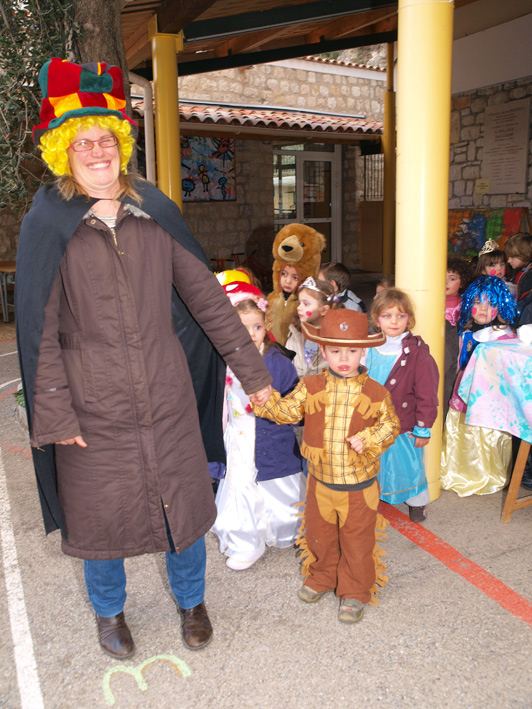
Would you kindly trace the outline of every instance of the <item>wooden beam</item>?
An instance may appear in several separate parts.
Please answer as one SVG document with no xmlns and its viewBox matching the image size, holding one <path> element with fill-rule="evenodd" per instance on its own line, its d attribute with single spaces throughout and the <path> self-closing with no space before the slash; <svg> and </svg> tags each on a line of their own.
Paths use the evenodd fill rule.
<svg viewBox="0 0 532 709">
<path fill-rule="evenodd" d="M 215 4 L 217 0 L 165 0 L 161 5 L 157 12 L 158 20 L 158 31 L 162 33 L 176 33 L 184 29 L 188 25 L 197 19 L 213 5 Z"/>
<path fill-rule="evenodd" d="M 217 0 L 167 0 L 158 7 L 156 13 L 151 11 L 149 18 L 157 13 L 158 31 L 162 33 L 176 34 L 197 18 L 214 4 Z M 132 71 L 138 64 L 151 59 L 151 47 L 147 28 L 148 20 L 142 22 L 136 33 L 128 39 L 126 50 L 126 58 L 128 66 Z"/>
<path fill-rule="evenodd" d="M 127 44 L 125 41 L 125 51 L 127 64 L 129 69 L 133 70 L 137 64 L 151 57 L 151 49 L 148 34 L 148 23 L 154 13 L 150 13 L 141 23 L 136 31 L 127 38 Z"/>
<path fill-rule="evenodd" d="M 271 31 L 267 30 L 260 32 L 241 35 L 220 45 L 215 51 L 215 56 L 219 57 L 237 54 L 256 50 L 265 44 L 286 34 L 290 29 L 290 27 L 283 27 Z"/>
<path fill-rule="evenodd" d="M 320 41 L 328 40 L 350 36 L 367 27 L 369 27 L 382 20 L 393 17 L 397 15 L 397 9 L 392 11 L 388 10 L 379 10 L 357 14 L 351 17 L 329 23 L 305 35 L 305 38 L 308 44 L 316 43 Z"/>
</svg>

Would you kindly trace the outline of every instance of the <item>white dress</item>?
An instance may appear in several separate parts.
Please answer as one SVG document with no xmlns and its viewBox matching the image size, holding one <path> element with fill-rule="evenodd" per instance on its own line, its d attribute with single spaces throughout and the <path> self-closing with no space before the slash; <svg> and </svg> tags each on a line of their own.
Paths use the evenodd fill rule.
<svg viewBox="0 0 532 709">
<path fill-rule="evenodd" d="M 251 564 L 263 554 L 266 546 L 287 547 L 293 544 L 297 536 L 300 523 L 298 503 L 305 499 L 306 480 L 302 473 L 260 482 L 256 482 L 257 472 L 255 465 L 255 417 L 250 408 L 249 399 L 235 375 L 229 369 L 226 382 L 227 422 L 224 438 L 227 459 L 226 476 L 220 482 L 216 497 L 218 515 L 212 530 L 219 537 L 220 551 L 237 562 Z"/>
</svg>

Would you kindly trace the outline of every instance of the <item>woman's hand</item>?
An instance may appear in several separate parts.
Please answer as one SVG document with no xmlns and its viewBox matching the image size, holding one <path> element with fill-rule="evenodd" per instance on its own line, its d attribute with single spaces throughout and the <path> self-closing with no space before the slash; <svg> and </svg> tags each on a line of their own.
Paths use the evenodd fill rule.
<svg viewBox="0 0 532 709">
<path fill-rule="evenodd" d="M 257 392 L 250 395 L 249 398 L 251 403 L 255 405 L 260 406 L 266 403 L 269 399 L 272 392 L 272 388 L 270 384 L 267 387 Z"/>
<path fill-rule="evenodd" d="M 73 438 L 69 439 L 67 439 L 62 441 L 56 442 L 56 445 L 71 445 L 75 444 L 83 448 L 87 447 L 87 443 L 86 443 L 81 435 L 79 435 Z"/>
</svg>

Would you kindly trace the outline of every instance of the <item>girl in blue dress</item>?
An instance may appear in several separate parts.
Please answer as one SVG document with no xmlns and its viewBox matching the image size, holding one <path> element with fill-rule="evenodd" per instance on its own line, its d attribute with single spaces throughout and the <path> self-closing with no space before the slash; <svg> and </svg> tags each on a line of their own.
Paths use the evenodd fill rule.
<svg viewBox="0 0 532 709">
<path fill-rule="evenodd" d="M 396 441 L 381 457 L 379 480 L 382 500 L 391 504 L 407 503 L 411 521 L 422 522 L 426 517 L 426 507 L 429 501 L 429 495 L 423 460 L 423 448 L 429 441 L 431 428 L 436 418 L 438 405 L 437 392 L 439 376 L 437 366 L 422 338 L 409 331 L 415 326 L 415 318 L 412 304 L 407 294 L 396 288 L 390 288 L 379 293 L 372 302 L 371 315 L 375 328 L 386 335 L 386 343 L 379 347 L 368 349 L 365 363 L 370 376 L 389 390 L 401 427 L 401 432 Z"/>
</svg>

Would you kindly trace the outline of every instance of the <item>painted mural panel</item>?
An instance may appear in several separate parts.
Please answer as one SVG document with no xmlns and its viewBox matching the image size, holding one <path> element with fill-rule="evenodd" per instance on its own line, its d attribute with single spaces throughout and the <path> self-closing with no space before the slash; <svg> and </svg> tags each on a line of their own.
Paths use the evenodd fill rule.
<svg viewBox="0 0 532 709">
<path fill-rule="evenodd" d="M 183 198 L 183 202 L 206 201 L 227 201 L 236 199 L 235 156 L 235 140 L 230 138 L 215 138 L 191 136 L 181 136 L 181 169 Z"/>
</svg>

